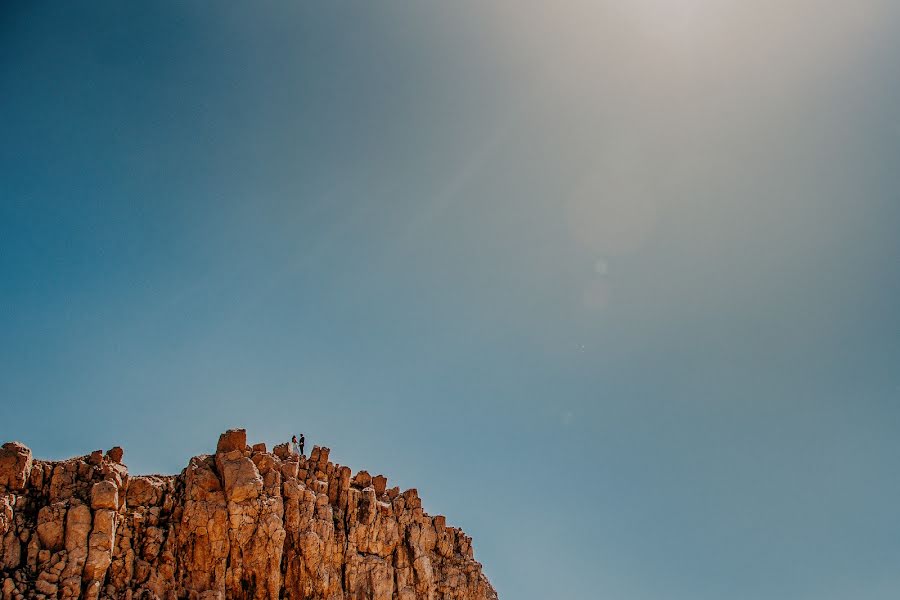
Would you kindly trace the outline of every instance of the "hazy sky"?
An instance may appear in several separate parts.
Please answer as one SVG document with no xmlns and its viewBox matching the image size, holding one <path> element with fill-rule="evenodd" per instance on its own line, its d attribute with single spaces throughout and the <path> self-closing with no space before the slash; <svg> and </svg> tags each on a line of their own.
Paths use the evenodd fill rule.
<svg viewBox="0 0 900 600">
<path fill-rule="evenodd" d="M 60 458 L 121 444 L 132 473 L 179 472 L 191 455 L 209 451 L 224 428 L 244 425 L 252 441 L 275 443 L 300 430 L 344 465 L 387 474 L 396 485 L 419 487 L 427 511 L 444 514 L 474 537 L 477 557 L 505 600 L 895 600 L 900 591 L 900 5 L 893 2 L 623 0 L 615 2 L 3 3 L 0 24 L 0 440 L 20 439 L 43 458 Z"/>
</svg>

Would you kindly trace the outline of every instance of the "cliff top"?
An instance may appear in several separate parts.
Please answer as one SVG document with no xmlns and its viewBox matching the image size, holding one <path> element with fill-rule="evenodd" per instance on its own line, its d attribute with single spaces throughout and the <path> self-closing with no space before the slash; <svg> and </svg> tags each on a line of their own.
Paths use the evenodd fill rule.
<svg viewBox="0 0 900 600">
<path fill-rule="evenodd" d="M 497 597 L 473 558 L 472 540 L 459 529 L 447 526 L 445 517 L 425 514 L 416 489 L 388 488 L 388 478 L 329 462 L 330 448 L 315 446 L 308 457 L 296 453 L 287 442 L 268 451 L 265 444 L 248 445 L 245 429 L 231 429 L 220 435 L 214 454 L 195 456 L 180 474 L 129 476 L 121 447 L 60 461 L 35 460 L 25 445 L 9 441 L 0 450 L 0 588 L 3 600 L 16 598 L 166 598 L 295 598 L 332 600 L 442 598 L 465 600 L 490 600 Z"/>
</svg>

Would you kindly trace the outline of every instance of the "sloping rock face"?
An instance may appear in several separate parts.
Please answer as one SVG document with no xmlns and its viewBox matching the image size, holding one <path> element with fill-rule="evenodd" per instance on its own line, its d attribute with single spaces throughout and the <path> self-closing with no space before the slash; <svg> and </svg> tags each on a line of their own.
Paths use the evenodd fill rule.
<svg viewBox="0 0 900 600">
<path fill-rule="evenodd" d="M 387 479 L 329 462 L 329 448 L 315 447 L 308 458 L 294 454 L 286 443 L 276 446 L 270 454 L 263 445 L 247 446 L 245 430 L 229 430 L 220 437 L 215 454 L 193 457 L 184 471 L 176 476 L 128 476 L 121 447 L 59 462 L 35 460 L 26 446 L 11 441 L 0 448 L 0 596 L 4 599 L 188 599 L 415 600 L 497 600 L 497 595 L 473 558 L 471 539 L 460 530 L 446 525 L 445 517 L 424 514 L 416 489 L 387 488 Z"/>
</svg>

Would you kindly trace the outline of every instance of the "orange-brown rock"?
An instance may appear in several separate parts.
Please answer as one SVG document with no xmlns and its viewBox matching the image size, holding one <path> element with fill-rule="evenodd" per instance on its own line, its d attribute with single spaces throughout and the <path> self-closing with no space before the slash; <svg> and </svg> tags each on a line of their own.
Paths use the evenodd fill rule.
<svg viewBox="0 0 900 600">
<path fill-rule="evenodd" d="M 472 554 L 471 538 L 447 524 L 445 517 L 425 514 L 417 490 L 386 489 L 387 478 L 360 471 L 352 478 L 350 468 L 329 462 L 329 448 L 314 447 L 308 459 L 291 452 L 288 444 L 278 444 L 270 454 L 262 444 L 248 446 L 244 429 L 223 432 L 214 454 L 194 457 L 180 475 L 129 476 L 120 447 L 58 462 L 33 460 L 29 448 L 13 441 L 0 449 L 0 599 L 176 599 L 207 600 L 231 598 L 321 600 L 496 600 L 497 596 Z"/>
<path fill-rule="evenodd" d="M 231 429 L 221 434 L 218 441 L 216 453 L 224 453 L 236 450 L 243 451 L 246 449 L 246 431 L 243 429 Z"/>
<path fill-rule="evenodd" d="M 118 446 L 115 446 L 108 451 L 106 456 L 113 462 L 117 463 L 121 463 L 123 458 L 124 452 L 122 448 Z"/>
<path fill-rule="evenodd" d="M 19 490 L 23 489 L 32 469 L 32 455 L 30 449 L 18 442 L 7 442 L 0 449 L 0 486 L 5 486 L 11 490 Z"/>
</svg>

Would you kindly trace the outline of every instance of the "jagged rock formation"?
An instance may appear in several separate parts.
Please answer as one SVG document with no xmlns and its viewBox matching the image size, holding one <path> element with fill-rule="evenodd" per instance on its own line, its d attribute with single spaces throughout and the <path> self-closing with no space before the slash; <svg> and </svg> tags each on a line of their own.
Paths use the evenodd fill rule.
<svg viewBox="0 0 900 600">
<path fill-rule="evenodd" d="M 28 447 L 11 441 L 0 449 L 0 594 L 3 600 L 40 599 L 215 599 L 230 598 L 326 600 L 496 600 L 497 595 L 473 558 L 471 539 L 460 530 L 446 525 L 445 517 L 424 514 L 416 490 L 387 489 L 387 479 L 329 462 L 329 448 L 315 447 L 308 458 L 293 453 L 287 443 L 279 445 L 269 454 L 263 444 L 247 447 L 245 430 L 229 430 L 220 437 L 215 454 L 193 457 L 179 476 L 129 476 L 120 447 L 58 462 L 34 460 Z"/>
</svg>

